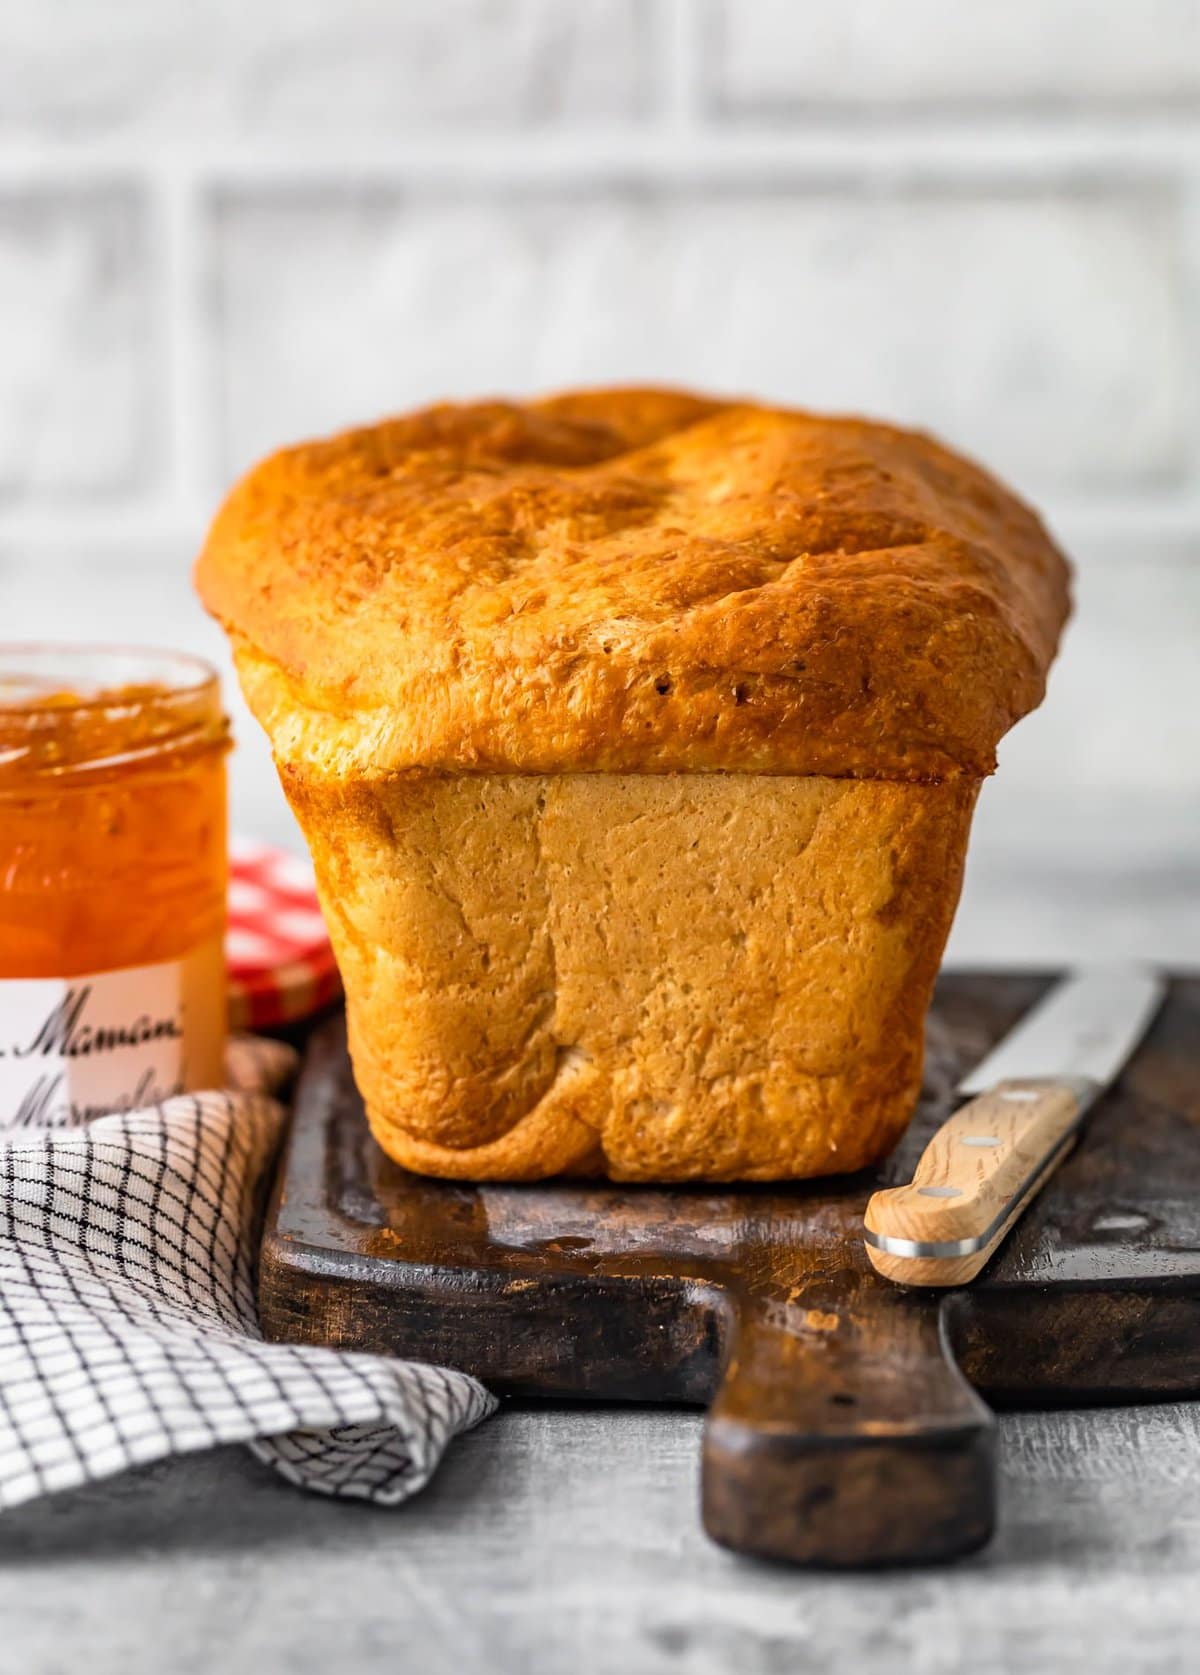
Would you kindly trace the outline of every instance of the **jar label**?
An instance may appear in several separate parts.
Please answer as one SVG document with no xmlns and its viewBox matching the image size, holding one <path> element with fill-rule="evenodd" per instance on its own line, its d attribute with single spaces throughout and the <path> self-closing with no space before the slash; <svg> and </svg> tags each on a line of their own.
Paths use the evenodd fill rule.
<svg viewBox="0 0 1200 1675">
<path fill-rule="evenodd" d="M 220 1085 L 224 1029 L 225 981 L 223 949 L 219 939 L 181 959 L 148 966 L 71 977 L 0 980 L 0 1128 L 79 1125 L 103 1114 L 134 1110 L 188 1091 Z"/>
</svg>

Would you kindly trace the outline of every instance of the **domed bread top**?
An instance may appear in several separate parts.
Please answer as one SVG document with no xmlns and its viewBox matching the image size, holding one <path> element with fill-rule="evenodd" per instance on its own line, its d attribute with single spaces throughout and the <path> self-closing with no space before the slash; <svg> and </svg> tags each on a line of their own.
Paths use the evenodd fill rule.
<svg viewBox="0 0 1200 1675">
<path fill-rule="evenodd" d="M 716 770 L 928 780 L 991 772 L 997 740 L 1038 701 L 1069 605 L 1067 565 L 1035 514 L 983 471 L 926 436 L 885 425 L 651 389 L 609 389 L 529 402 L 444 405 L 275 454 L 239 483 L 218 515 L 196 569 L 200 595 L 232 635 L 242 681 L 282 760 L 324 775 L 381 775 L 410 769 L 494 772 L 650 772 Z"/>
</svg>

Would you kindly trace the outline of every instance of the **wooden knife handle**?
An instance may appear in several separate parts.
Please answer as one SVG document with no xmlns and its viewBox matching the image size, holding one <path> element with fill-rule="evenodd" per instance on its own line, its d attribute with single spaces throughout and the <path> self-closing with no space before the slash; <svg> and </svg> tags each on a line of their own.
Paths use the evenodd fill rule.
<svg viewBox="0 0 1200 1675">
<path fill-rule="evenodd" d="M 1083 1079 L 1006 1081 L 960 1108 L 936 1133 L 922 1156 L 910 1184 L 873 1194 L 864 1215 L 867 1254 L 877 1272 L 891 1280 L 914 1286 L 945 1287 L 967 1283 L 979 1273 L 1025 1207 L 1069 1150 L 1096 1089 Z"/>
</svg>

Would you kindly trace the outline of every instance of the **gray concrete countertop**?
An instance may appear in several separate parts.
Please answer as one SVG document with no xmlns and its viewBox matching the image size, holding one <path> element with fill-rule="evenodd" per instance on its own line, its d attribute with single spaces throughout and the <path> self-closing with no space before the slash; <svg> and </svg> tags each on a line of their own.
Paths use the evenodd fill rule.
<svg viewBox="0 0 1200 1675">
<path fill-rule="evenodd" d="M 1200 1406 L 1177 1405 L 1009 1416 L 1002 1420 L 1002 1533 L 986 1554 L 948 1569 L 852 1576 L 805 1574 L 734 1558 L 706 1542 L 696 1516 L 699 1415 L 662 1409 L 510 1408 L 455 1446 L 431 1489 L 405 1507 L 390 1511 L 303 1496 L 238 1449 L 173 1461 L 0 1518 L 0 1670 L 5 1675 L 283 1675 L 473 1675 L 749 1675 L 847 1669 L 857 1675 L 1072 1672 L 1171 1675 L 1196 1666 L 1200 1629 Z"/>
</svg>

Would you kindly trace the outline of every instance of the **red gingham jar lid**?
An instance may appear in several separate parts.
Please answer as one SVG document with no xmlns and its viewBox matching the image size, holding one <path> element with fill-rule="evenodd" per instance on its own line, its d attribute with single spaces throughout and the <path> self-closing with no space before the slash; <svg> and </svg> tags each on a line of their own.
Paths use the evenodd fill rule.
<svg viewBox="0 0 1200 1675">
<path fill-rule="evenodd" d="M 341 983 L 315 893 L 312 870 L 308 861 L 276 847 L 235 839 L 231 843 L 226 949 L 230 1030 L 237 1032 L 267 1029 L 293 1023 L 320 1010 L 341 993 Z"/>
</svg>

